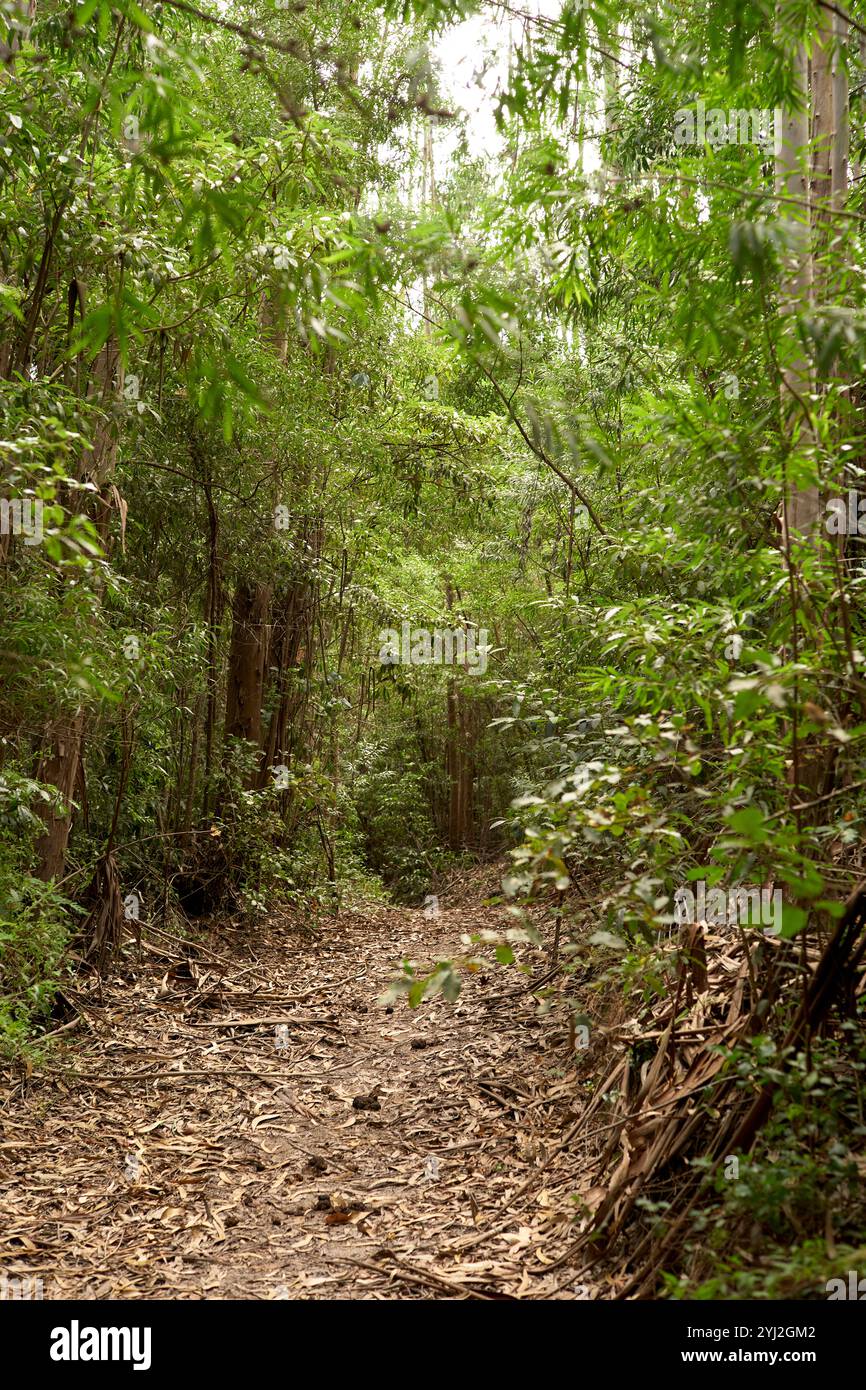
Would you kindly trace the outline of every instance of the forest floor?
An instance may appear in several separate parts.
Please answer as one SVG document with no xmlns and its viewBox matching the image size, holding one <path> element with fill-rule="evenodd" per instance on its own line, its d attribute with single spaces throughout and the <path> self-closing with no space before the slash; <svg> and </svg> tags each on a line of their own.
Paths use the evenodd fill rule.
<svg viewBox="0 0 866 1390">
<path fill-rule="evenodd" d="M 342 911 L 315 930 L 277 915 L 255 930 L 223 924 L 192 943 L 149 933 L 144 952 L 104 986 L 80 984 L 74 998 L 81 1022 L 25 1077 L 19 1071 L 0 1088 L 0 1274 L 42 1279 L 45 1298 L 112 1299 L 578 1298 L 592 1296 L 562 1260 L 574 1235 L 574 1161 L 561 1139 L 581 1108 L 563 998 L 554 984 L 541 1004 L 522 973 L 494 965 L 490 947 L 477 948 L 491 966 L 463 976 L 463 990 L 454 1005 L 438 997 L 411 1011 L 403 1000 L 388 1009 L 378 1001 L 406 957 L 426 966 L 468 952 L 462 934 L 513 924 L 502 908 L 485 906 L 477 885 L 464 877 L 431 920 L 419 910 L 366 903 Z M 521 958 L 539 980 L 549 969 L 545 952 L 525 946 Z"/>
</svg>

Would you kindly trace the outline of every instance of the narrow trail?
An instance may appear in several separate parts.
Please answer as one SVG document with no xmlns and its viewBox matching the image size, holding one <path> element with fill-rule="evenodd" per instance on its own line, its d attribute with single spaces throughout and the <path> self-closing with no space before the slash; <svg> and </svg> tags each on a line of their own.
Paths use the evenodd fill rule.
<svg viewBox="0 0 866 1390">
<path fill-rule="evenodd" d="M 0 1091 L 0 1273 L 42 1279 L 45 1299 L 585 1298 L 568 1267 L 549 1269 L 568 1248 L 575 1211 L 572 1159 L 556 1149 L 579 1106 L 580 1090 L 569 1055 L 563 1003 L 555 992 L 541 1018 L 538 998 L 518 992 L 526 977 L 494 965 L 467 975 L 456 1005 L 437 998 L 412 1011 L 401 1001 L 389 1012 L 377 1001 L 406 957 L 425 965 L 466 951 L 461 934 L 508 924 L 502 909 L 444 902 L 440 918 L 428 921 L 420 911 L 367 904 L 326 921 L 316 937 L 277 917 L 257 931 L 222 928 L 189 948 L 154 936 L 163 958 L 149 952 L 99 993 L 76 995 L 86 1022 L 25 1081 L 18 1073 Z M 546 970 L 546 956 L 535 948 L 520 948 L 537 977 Z"/>
</svg>

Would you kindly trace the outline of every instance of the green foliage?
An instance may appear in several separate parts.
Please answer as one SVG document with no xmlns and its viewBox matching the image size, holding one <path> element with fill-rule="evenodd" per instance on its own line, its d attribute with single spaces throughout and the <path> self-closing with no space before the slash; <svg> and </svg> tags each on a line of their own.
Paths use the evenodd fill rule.
<svg viewBox="0 0 866 1390">
<path fill-rule="evenodd" d="M 864 1218 L 861 1174 L 866 1128 L 863 1117 L 863 1084 L 866 1057 L 860 1020 L 845 1025 L 840 1040 L 814 1039 L 809 1054 L 784 1052 L 768 1036 L 757 1037 L 730 1055 L 728 1062 L 751 1091 L 767 1083 L 779 1087 L 771 1119 L 751 1154 L 728 1156 L 721 1165 L 693 1159 L 693 1168 L 706 1170 L 715 1197 L 694 1216 L 686 1254 L 693 1273 L 666 1279 L 671 1296 L 693 1298 L 826 1298 L 826 1281 L 856 1266 Z"/>
<path fill-rule="evenodd" d="M 33 1029 L 47 1024 L 58 985 L 66 973 L 63 958 L 74 921 L 74 907 L 53 884 L 39 881 L 28 873 L 29 856 L 35 838 L 43 828 L 35 808 L 54 805 L 54 792 L 8 768 L 0 776 L 0 1056 L 8 1058 L 28 1050 Z"/>
<path fill-rule="evenodd" d="M 447 857 L 439 842 L 420 768 L 389 765 L 382 756 L 392 750 L 368 748 L 361 750 L 363 771 L 356 773 L 354 793 L 359 825 L 364 837 L 365 857 L 372 868 L 382 879 L 398 902 L 418 904 L 430 889 L 435 877 L 447 865 Z"/>
</svg>

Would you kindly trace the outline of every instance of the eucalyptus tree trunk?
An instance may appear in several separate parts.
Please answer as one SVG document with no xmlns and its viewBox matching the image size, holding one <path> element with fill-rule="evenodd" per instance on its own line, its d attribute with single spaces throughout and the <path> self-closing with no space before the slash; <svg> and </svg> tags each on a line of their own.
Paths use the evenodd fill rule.
<svg viewBox="0 0 866 1390">
<path fill-rule="evenodd" d="M 79 710 L 73 717 L 57 720 L 46 735 L 47 752 L 43 756 L 37 771 L 38 780 L 53 787 L 57 794 L 56 804 L 40 812 L 45 828 L 36 845 L 38 859 L 37 876 L 44 881 L 59 880 L 63 875 L 68 841 L 72 823 L 72 801 L 81 773 L 81 756 L 84 722 L 84 712 Z"/>
<path fill-rule="evenodd" d="M 425 214 L 435 212 L 437 205 L 437 196 L 435 176 L 434 150 L 431 117 L 425 112 L 422 117 L 423 123 L 422 192 L 422 207 Z M 432 318 L 432 306 L 429 299 L 429 274 L 426 265 L 422 276 L 424 317 L 423 324 L 425 336 L 431 337 L 433 329 Z"/>
<path fill-rule="evenodd" d="M 834 211 L 839 210 L 847 200 L 849 181 L 850 140 L 850 97 L 845 55 L 849 26 L 848 20 L 837 14 L 832 17 L 836 39 L 832 62 L 834 117 L 834 136 L 831 148 L 831 193 Z"/>
<path fill-rule="evenodd" d="M 267 586 L 242 578 L 237 585 L 234 598 L 232 635 L 228 666 L 224 739 L 239 738 L 259 746 L 261 742 L 262 699 L 266 658 L 270 592 Z M 249 779 L 252 784 L 257 779 L 254 773 Z"/>
<path fill-rule="evenodd" d="M 811 51 L 811 68 L 804 43 L 799 43 L 792 54 L 793 96 L 788 108 L 776 114 L 775 180 L 780 220 L 788 232 L 783 259 L 778 307 L 782 316 L 782 415 L 792 453 L 801 457 L 818 459 L 813 412 L 820 388 L 816 372 L 803 347 L 800 325 L 803 316 L 827 303 L 838 289 L 841 239 L 836 215 L 848 193 L 848 91 L 844 60 L 847 21 L 824 9 Z M 820 479 L 800 486 L 786 475 L 782 508 L 782 531 L 790 585 L 792 617 L 792 651 L 795 662 L 800 654 L 800 616 L 808 614 L 815 626 L 814 641 L 822 641 L 814 605 L 829 564 L 839 566 L 823 524 L 824 510 Z M 790 782 L 800 800 L 823 790 L 832 767 L 816 748 L 799 743 L 795 709 Z"/>
<path fill-rule="evenodd" d="M 782 411 L 788 430 L 813 445 L 810 411 L 810 398 L 813 386 L 811 367 L 799 342 L 798 317 L 811 309 L 813 289 L 813 258 L 811 241 L 809 140 L 810 118 L 807 53 L 804 45 L 799 43 L 792 56 L 793 78 L 793 99 L 789 107 L 776 111 L 775 132 L 775 190 L 779 200 L 779 215 L 786 232 L 778 308 L 785 324 L 782 339 Z M 788 561 L 797 562 L 793 552 L 802 543 L 817 540 L 820 517 L 820 495 L 817 486 L 786 488 L 781 519 Z"/>
<path fill-rule="evenodd" d="M 837 283 L 833 270 L 840 260 L 844 237 L 834 216 L 844 204 L 847 195 L 849 143 L 848 84 L 844 56 L 848 25 L 839 15 L 822 10 L 822 23 L 812 55 L 812 152 L 811 191 L 814 271 L 813 278 L 815 302 L 819 303 L 828 298 Z"/>
</svg>

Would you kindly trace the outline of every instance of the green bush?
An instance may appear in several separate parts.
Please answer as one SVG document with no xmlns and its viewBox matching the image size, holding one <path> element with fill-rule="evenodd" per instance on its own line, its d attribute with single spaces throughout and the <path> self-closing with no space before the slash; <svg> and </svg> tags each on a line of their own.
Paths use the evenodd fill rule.
<svg viewBox="0 0 866 1390">
<path fill-rule="evenodd" d="M 47 788 L 8 769 L 0 777 L 0 1055 L 10 1057 L 28 1047 L 37 1028 L 47 1021 L 62 976 L 64 952 L 71 933 L 73 905 L 61 896 L 54 886 L 29 876 L 33 842 L 43 827 L 32 805 L 49 799 Z"/>
<path fill-rule="evenodd" d="M 713 1299 L 826 1297 L 826 1280 L 857 1266 L 856 1252 L 866 1221 L 866 1206 L 859 1174 L 866 1157 L 866 1128 L 862 1113 L 862 1079 L 866 1066 L 866 1043 L 861 1020 L 843 1025 L 850 1038 L 844 1046 L 839 1038 L 812 1039 L 811 1054 L 783 1052 L 768 1037 L 757 1037 L 733 1052 L 731 1062 L 750 1093 L 767 1082 L 776 1085 L 773 1113 L 752 1153 L 731 1157 L 712 1172 L 710 1199 L 695 1216 L 685 1262 L 690 1273 L 667 1277 L 668 1293 L 674 1297 Z M 708 1161 L 693 1161 L 693 1167 L 710 1167 Z"/>
<path fill-rule="evenodd" d="M 414 766 L 398 767 L 379 765 L 374 757 L 371 765 L 355 779 L 355 801 L 359 821 L 364 837 L 367 861 L 371 869 L 380 876 L 398 902 L 417 903 L 429 891 L 433 876 L 448 863 L 448 854 L 437 843 L 437 837 L 420 770 Z"/>
</svg>

